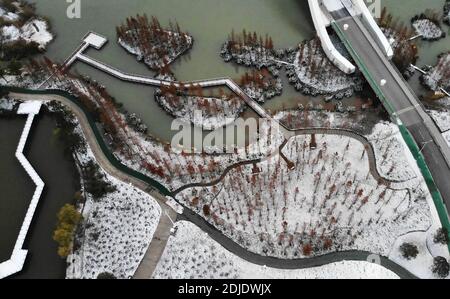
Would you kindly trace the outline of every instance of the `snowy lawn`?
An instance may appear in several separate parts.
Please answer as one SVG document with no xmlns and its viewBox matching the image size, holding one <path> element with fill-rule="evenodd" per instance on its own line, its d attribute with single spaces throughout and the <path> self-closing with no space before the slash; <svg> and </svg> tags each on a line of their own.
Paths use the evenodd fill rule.
<svg viewBox="0 0 450 299">
<path fill-rule="evenodd" d="M 450 110 L 444 110 L 440 111 L 434 110 L 427 111 L 436 123 L 441 131 L 441 132 L 445 132 L 450 130 Z"/>
<path fill-rule="evenodd" d="M 301 136 L 290 139 L 283 152 L 287 159 L 294 163 L 294 168 L 290 169 L 284 160 L 274 157 L 258 164 L 256 170 L 254 165 L 234 168 L 221 183 L 211 187 L 197 187 L 185 190 L 177 195 L 177 199 L 195 211 L 233 240 L 249 250 L 259 254 L 289 259 L 301 257 L 314 256 L 336 251 L 349 250 L 363 250 L 387 256 L 398 237 L 412 231 L 428 229 L 431 224 L 429 205 L 426 199 L 430 196 L 423 181 L 418 181 L 413 184 L 395 184 L 385 185 L 376 181 L 369 171 L 369 163 L 364 145 L 355 139 L 342 136 L 320 135 L 315 136 L 315 149 L 311 147 L 314 143 L 311 135 Z M 390 160 L 400 154 L 396 146 L 390 146 L 386 151 L 386 159 Z M 408 166 L 399 163 L 398 168 Z"/>
<path fill-rule="evenodd" d="M 418 177 L 411 166 L 411 163 L 416 163 L 406 158 L 405 152 L 409 150 L 404 143 L 402 136 L 397 126 L 389 122 L 380 122 L 375 127 L 370 135 L 366 136 L 374 147 L 375 155 L 376 153 L 377 165 L 379 172 L 385 177 L 397 181 L 406 181 Z"/>
<path fill-rule="evenodd" d="M 355 279 L 397 279 L 398 275 L 378 265 L 360 261 L 345 261 L 314 268 L 294 270 L 285 270 L 265 267 L 250 263 L 240 258 L 228 251 L 208 236 L 191 222 L 176 222 L 177 231 L 176 235 L 170 237 L 168 244 L 152 277 L 159 279 L 223 279 L 227 278 L 244 279 Z"/>
<path fill-rule="evenodd" d="M 425 279 L 435 279 L 439 277 L 432 272 L 433 258 L 439 256 L 443 256 L 450 262 L 449 252 L 447 246 L 434 243 L 433 238 L 436 231 L 436 226 L 426 231 L 413 232 L 399 238 L 396 245 L 389 256 L 389 258 L 405 268 L 420 278 Z M 403 256 L 400 247 L 403 243 L 407 243 L 417 247 L 418 251 L 417 257 L 408 259 Z M 447 277 L 448 280 L 450 277 Z"/>
<path fill-rule="evenodd" d="M 85 187 L 84 177 L 81 175 L 81 186 L 86 202 L 82 208 L 83 221 L 77 233 L 73 254 L 68 257 L 67 278 L 76 279 L 85 279 L 96 278 L 101 273 L 108 272 L 119 278 L 129 278 L 134 274 L 144 256 L 156 230 L 161 214 L 161 209 L 157 202 L 151 196 L 132 186 L 117 180 L 100 168 L 99 171 L 103 177 L 103 181 L 107 182 L 113 189 L 101 198 L 94 198 Z M 84 169 L 91 161 L 95 161 L 95 156 L 86 142 L 81 128 L 73 115 L 59 105 L 50 105 L 49 110 L 55 112 L 60 113 L 65 110 L 66 120 L 76 125 L 74 132 L 84 140 L 85 146 L 78 149 L 74 154 L 79 170 Z"/>
<path fill-rule="evenodd" d="M 450 131 L 447 132 L 443 134 L 443 135 L 447 142 L 450 148 Z"/>
</svg>

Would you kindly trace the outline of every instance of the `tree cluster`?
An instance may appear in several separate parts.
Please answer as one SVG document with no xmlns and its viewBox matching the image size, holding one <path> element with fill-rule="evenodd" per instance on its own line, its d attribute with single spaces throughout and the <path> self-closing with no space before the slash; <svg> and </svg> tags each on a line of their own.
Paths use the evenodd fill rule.
<svg viewBox="0 0 450 299">
<path fill-rule="evenodd" d="M 57 216 L 58 218 L 58 222 L 56 230 L 54 231 L 53 238 L 58 244 L 58 255 L 63 258 L 67 257 L 71 253 L 76 229 L 82 219 L 82 216 L 73 205 L 67 204 L 62 207 Z"/>
<path fill-rule="evenodd" d="M 244 29 L 241 34 L 235 34 L 234 29 L 228 39 L 229 41 L 229 50 L 234 51 L 239 50 L 244 47 L 263 48 L 269 50 L 274 50 L 274 44 L 272 38 L 266 34 L 264 37 L 259 35 L 255 32 L 248 32 Z"/>
<path fill-rule="evenodd" d="M 139 56 L 143 57 L 145 61 L 152 69 L 159 70 L 167 67 L 174 58 L 186 50 L 191 47 L 191 37 L 186 33 L 181 31 L 180 27 L 177 22 L 175 26 L 171 21 L 168 29 L 162 27 L 159 21 L 156 17 L 148 18 L 146 14 L 127 18 L 125 23 L 115 29 L 119 40 L 136 49 Z M 167 73 L 167 68 L 163 70 Z"/>
</svg>

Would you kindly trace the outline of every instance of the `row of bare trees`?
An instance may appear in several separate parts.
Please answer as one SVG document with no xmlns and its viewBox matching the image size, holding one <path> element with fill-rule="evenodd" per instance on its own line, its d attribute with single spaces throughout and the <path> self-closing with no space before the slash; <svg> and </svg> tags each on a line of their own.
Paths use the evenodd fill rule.
<svg viewBox="0 0 450 299">
<path fill-rule="evenodd" d="M 266 34 L 264 37 L 259 35 L 255 32 L 248 32 L 244 29 L 241 34 L 236 34 L 233 30 L 228 39 L 229 41 L 229 46 L 231 50 L 237 50 L 243 47 L 247 47 L 264 48 L 270 50 L 274 50 L 274 44 L 272 38 Z"/>
</svg>

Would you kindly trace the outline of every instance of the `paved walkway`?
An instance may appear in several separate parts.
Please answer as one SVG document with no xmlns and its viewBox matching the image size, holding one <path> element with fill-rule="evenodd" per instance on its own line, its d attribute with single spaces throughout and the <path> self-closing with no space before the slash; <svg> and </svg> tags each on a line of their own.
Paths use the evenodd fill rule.
<svg viewBox="0 0 450 299">
<path fill-rule="evenodd" d="M 174 224 L 172 221 L 176 221 L 176 213 L 173 212 L 173 210 L 169 210 L 162 207 L 162 213 L 161 217 L 160 222 L 154 234 L 153 238 L 149 247 L 141 263 L 135 273 L 133 279 L 151 279 L 154 272 L 164 251 L 168 241 L 170 234 L 172 228 Z"/>
</svg>

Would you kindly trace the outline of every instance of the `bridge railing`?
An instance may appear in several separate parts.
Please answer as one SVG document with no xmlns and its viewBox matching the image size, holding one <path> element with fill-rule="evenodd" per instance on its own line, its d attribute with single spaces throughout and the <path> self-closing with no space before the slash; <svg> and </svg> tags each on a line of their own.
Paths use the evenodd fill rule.
<svg viewBox="0 0 450 299">
<path fill-rule="evenodd" d="M 447 229 L 450 238 L 450 223 L 448 213 L 440 191 L 437 187 L 430 170 L 420 149 L 408 129 L 404 126 L 392 105 L 385 96 L 379 85 L 373 77 L 363 61 L 351 44 L 351 42 L 347 39 L 345 34 L 336 22 L 332 22 L 332 26 L 342 41 L 371 86 L 386 109 L 394 123 L 398 126 L 402 136 L 410 151 L 417 162 L 417 164 L 424 178 L 431 195 L 439 216 L 442 226 Z M 450 242 L 447 245 L 450 252 Z"/>
</svg>

